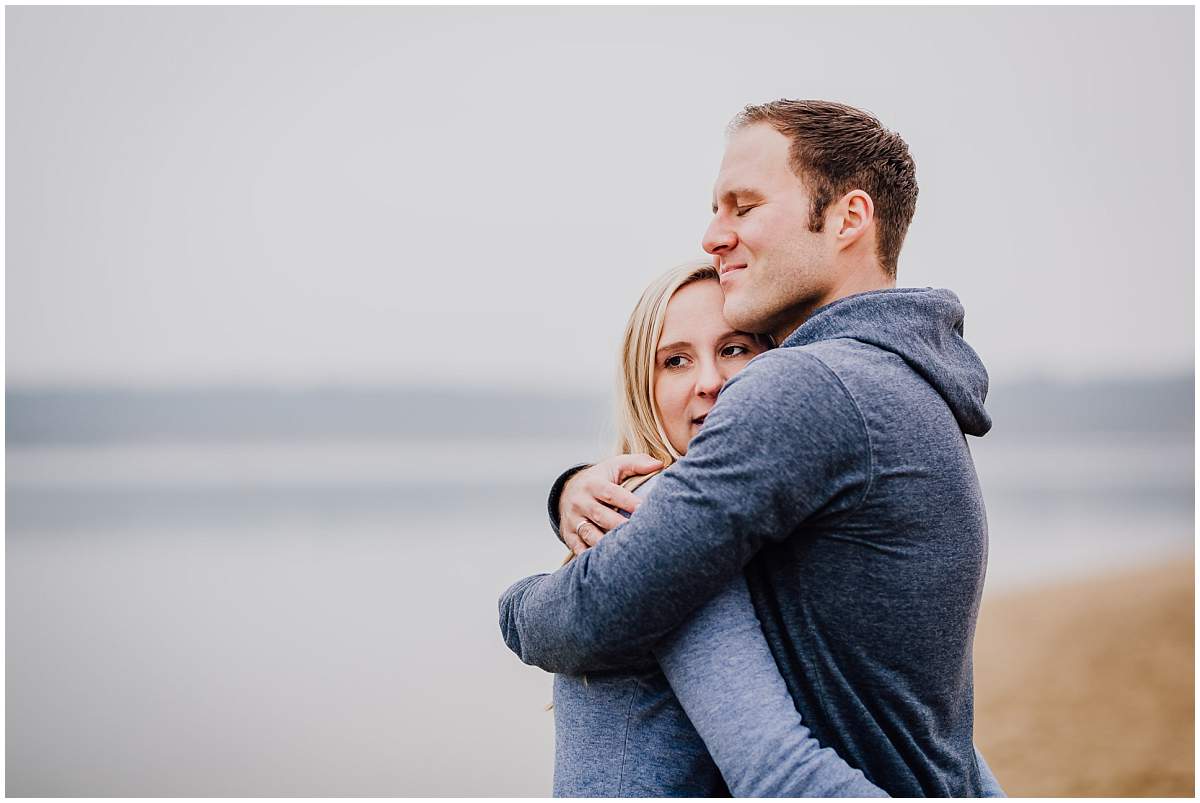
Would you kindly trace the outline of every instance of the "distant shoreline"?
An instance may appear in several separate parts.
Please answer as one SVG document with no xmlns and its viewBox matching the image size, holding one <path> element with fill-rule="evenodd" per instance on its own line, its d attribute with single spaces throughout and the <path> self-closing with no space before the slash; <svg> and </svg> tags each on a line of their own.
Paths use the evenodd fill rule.
<svg viewBox="0 0 1200 803">
<path fill-rule="evenodd" d="M 579 392 L 547 393 L 485 388 L 321 386 L 294 389 L 250 386 L 172 387 L 149 389 L 24 387 L 10 384 L 5 388 L 7 445 L 122 443 L 132 442 L 352 438 L 459 436 L 575 437 L 601 435 L 611 428 L 611 402 L 607 393 Z M 1157 379 L 1112 379 L 1072 382 L 1027 380 L 993 387 L 986 404 L 995 426 L 986 438 L 1024 439 L 1108 433 L 1191 436 L 1194 431 L 1194 376 L 1183 374 Z"/>
</svg>

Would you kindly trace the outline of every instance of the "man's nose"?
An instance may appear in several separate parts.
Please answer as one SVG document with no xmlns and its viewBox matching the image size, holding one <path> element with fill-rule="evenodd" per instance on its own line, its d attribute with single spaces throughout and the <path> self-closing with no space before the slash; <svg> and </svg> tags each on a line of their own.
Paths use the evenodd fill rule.
<svg viewBox="0 0 1200 803">
<path fill-rule="evenodd" d="M 704 235 L 702 246 L 706 252 L 715 256 L 723 255 L 734 248 L 737 243 L 737 235 L 723 223 L 720 218 L 714 217 Z"/>
</svg>

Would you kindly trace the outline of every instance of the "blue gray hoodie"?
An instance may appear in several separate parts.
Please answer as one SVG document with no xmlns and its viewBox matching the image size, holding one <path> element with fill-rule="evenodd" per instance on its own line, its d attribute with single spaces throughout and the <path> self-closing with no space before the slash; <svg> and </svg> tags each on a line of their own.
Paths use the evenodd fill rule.
<svg viewBox="0 0 1200 803">
<path fill-rule="evenodd" d="M 685 457 L 661 475 L 656 489 L 628 523 L 500 612 L 506 642 L 524 661 L 552 672 L 576 673 L 632 666 L 743 569 L 756 611 L 788 690 L 816 738 L 894 796 L 978 796 L 982 791 L 973 749 L 972 641 L 986 564 L 987 530 L 982 496 L 964 434 L 983 435 L 991 426 L 985 409 L 987 371 L 962 336 L 963 309 L 952 292 L 932 289 L 894 289 L 848 296 L 818 310 L 776 349 L 758 356 L 728 382 Z"/>
</svg>

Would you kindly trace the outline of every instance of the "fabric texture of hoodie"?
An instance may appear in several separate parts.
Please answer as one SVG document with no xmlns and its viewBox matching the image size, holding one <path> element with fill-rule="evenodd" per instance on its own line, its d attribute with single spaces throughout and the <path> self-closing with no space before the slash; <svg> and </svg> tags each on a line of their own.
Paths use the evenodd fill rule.
<svg viewBox="0 0 1200 803">
<path fill-rule="evenodd" d="M 982 496 L 964 434 L 983 435 L 992 425 L 984 407 L 987 371 L 963 338 L 963 306 L 947 289 L 893 289 L 853 295 L 819 309 L 777 348 L 758 356 L 727 383 L 685 457 L 660 475 L 656 489 L 628 522 L 556 573 L 510 588 L 501 600 L 501 626 L 507 645 L 524 661 L 550 671 L 578 674 L 633 665 L 743 569 L 758 617 L 791 696 L 815 736 L 893 796 L 978 796 L 982 791 L 973 749 L 972 643 L 986 566 L 987 528 Z"/>
</svg>

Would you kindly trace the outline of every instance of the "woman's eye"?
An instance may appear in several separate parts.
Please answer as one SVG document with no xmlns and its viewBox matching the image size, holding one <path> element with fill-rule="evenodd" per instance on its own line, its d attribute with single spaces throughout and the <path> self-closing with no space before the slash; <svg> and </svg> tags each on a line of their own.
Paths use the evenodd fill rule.
<svg viewBox="0 0 1200 803">
<path fill-rule="evenodd" d="M 685 366 L 687 362 L 687 358 L 681 355 L 675 355 L 667 358 L 664 362 L 664 366 L 667 368 L 680 368 Z"/>
<path fill-rule="evenodd" d="M 750 352 L 749 348 L 741 345 L 728 345 L 721 350 L 722 357 L 731 358 L 742 356 Z"/>
</svg>

